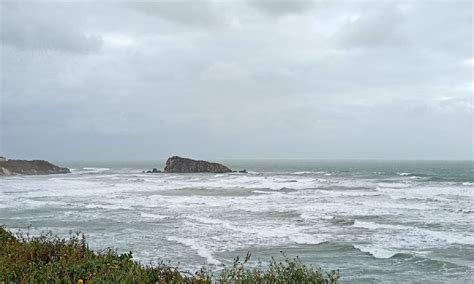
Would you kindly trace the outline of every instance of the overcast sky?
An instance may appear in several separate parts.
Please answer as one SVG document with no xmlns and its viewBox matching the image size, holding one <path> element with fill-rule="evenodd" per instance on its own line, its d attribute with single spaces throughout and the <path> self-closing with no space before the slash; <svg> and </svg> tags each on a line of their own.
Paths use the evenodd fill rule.
<svg viewBox="0 0 474 284">
<path fill-rule="evenodd" d="M 1 94 L 0 155 L 17 158 L 36 158 L 56 160 L 153 160 L 178 155 L 200 158 L 301 158 L 316 159 L 339 158 L 366 159 L 473 159 L 473 2 L 439 1 L 345 1 L 194 1 L 164 2 L 69 1 L 1 2 Z"/>
</svg>

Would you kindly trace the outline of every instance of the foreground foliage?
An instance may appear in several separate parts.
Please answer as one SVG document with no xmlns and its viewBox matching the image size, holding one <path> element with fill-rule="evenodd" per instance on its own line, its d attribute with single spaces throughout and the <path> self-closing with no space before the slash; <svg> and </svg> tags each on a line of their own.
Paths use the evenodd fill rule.
<svg viewBox="0 0 474 284">
<path fill-rule="evenodd" d="M 188 272 L 181 272 L 177 267 L 161 263 L 157 265 L 143 265 L 133 260 L 132 253 L 118 254 L 115 250 L 107 249 L 97 252 L 90 250 L 83 235 L 77 234 L 72 234 L 67 238 L 60 238 L 49 233 L 36 237 L 20 234 L 14 235 L 0 226 L 0 283 L 62 283 L 101 283 L 105 282 L 122 283 L 338 283 L 339 275 L 337 271 L 325 272 L 318 268 L 304 265 L 299 258 L 291 259 L 285 256 L 285 261 L 278 262 L 273 258 L 266 267 L 248 268 L 246 266 L 250 258 L 249 253 L 243 261 L 236 257 L 233 265 L 214 273 L 205 267 L 193 274 Z"/>
</svg>

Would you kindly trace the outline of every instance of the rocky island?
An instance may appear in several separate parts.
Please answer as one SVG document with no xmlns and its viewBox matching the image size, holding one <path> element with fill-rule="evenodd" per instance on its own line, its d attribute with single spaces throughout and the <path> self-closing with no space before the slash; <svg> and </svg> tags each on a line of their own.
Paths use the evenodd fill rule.
<svg viewBox="0 0 474 284">
<path fill-rule="evenodd" d="M 0 176 L 19 175 L 36 175 L 57 174 L 61 174 L 70 173 L 70 169 L 57 166 L 47 161 L 41 160 L 10 160 L 0 156 Z"/>
<path fill-rule="evenodd" d="M 172 156 L 166 161 L 166 165 L 164 171 L 168 173 L 223 173 L 232 172 L 232 170 L 222 164 L 216 163 L 200 160 L 195 160 L 176 156 Z"/>
</svg>

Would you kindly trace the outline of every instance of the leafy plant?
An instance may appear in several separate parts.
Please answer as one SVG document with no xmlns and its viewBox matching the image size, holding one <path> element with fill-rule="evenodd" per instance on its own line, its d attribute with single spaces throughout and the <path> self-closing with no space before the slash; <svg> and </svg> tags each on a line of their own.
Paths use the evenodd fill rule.
<svg viewBox="0 0 474 284">
<path fill-rule="evenodd" d="M 115 250 L 108 248 L 101 251 L 95 252 L 90 249 L 83 234 L 70 234 L 68 238 L 61 238 L 54 236 L 51 232 L 35 237 L 28 234 L 13 234 L 0 226 L 0 283 L 105 283 L 193 283 L 197 284 L 216 283 L 339 283 L 339 271 L 324 272 L 319 268 L 304 265 L 299 258 L 290 259 L 283 254 L 285 261 L 277 262 L 273 257 L 267 268 L 263 269 L 261 263 L 258 267 L 246 268 L 251 257 L 249 252 L 243 260 L 238 257 L 234 259 L 233 265 L 220 271 L 212 271 L 204 267 L 194 273 L 180 271 L 178 267 L 161 262 L 156 265 L 143 265 L 133 260 L 132 252 L 118 254 Z"/>
</svg>

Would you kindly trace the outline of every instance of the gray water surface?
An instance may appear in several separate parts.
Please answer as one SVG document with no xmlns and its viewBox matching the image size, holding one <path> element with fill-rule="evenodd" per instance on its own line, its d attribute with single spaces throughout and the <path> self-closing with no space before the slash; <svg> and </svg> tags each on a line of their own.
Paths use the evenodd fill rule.
<svg viewBox="0 0 474 284">
<path fill-rule="evenodd" d="M 163 162 L 155 163 L 143 163 L 63 164 L 73 168 L 72 173 L 65 175 L 0 177 L 0 223 L 11 229 L 37 234 L 50 230 L 60 235 L 66 235 L 71 231 L 85 232 L 92 249 L 102 249 L 111 245 L 121 252 L 133 251 L 135 258 L 145 263 L 162 259 L 177 264 L 184 270 L 193 270 L 204 264 L 218 269 L 223 265 L 229 265 L 235 256 L 243 256 L 250 250 L 255 265 L 259 259 L 264 262 L 283 251 L 290 257 L 298 256 L 305 262 L 327 269 L 340 269 L 343 282 L 371 283 L 376 282 L 421 282 L 438 283 L 447 282 L 470 283 L 474 276 L 474 208 L 473 162 L 399 161 L 234 161 L 223 161 L 233 169 L 248 169 L 248 174 L 145 174 L 141 171 L 163 166 Z"/>
</svg>

